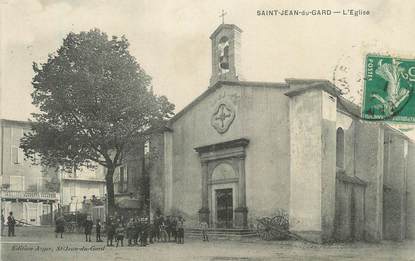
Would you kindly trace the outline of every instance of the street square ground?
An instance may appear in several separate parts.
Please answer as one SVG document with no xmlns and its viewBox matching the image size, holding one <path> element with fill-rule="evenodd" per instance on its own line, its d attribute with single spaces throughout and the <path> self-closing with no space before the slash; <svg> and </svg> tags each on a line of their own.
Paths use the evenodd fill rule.
<svg viewBox="0 0 415 261">
<path fill-rule="evenodd" d="M 1 260 L 7 261 L 64 260 L 80 260 L 84 261 L 97 260 L 101 261 L 108 260 L 149 260 L 153 261 L 160 260 L 415 260 L 415 241 L 395 242 L 383 242 L 378 244 L 358 243 L 348 244 L 318 245 L 292 241 L 266 242 L 258 240 L 229 241 L 219 240 L 213 240 L 206 242 L 196 239 L 186 239 L 183 245 L 172 243 L 157 243 L 144 247 L 106 247 L 104 243 L 90 242 L 84 242 L 83 234 L 65 234 L 63 239 L 55 238 L 52 227 L 43 227 L 39 228 L 17 228 L 15 237 L 2 237 L 1 242 Z"/>
</svg>

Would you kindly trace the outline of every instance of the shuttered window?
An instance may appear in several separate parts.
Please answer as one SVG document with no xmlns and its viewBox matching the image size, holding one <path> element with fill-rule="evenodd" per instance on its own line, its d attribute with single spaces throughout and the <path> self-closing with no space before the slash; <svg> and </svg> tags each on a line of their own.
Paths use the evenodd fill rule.
<svg viewBox="0 0 415 261">
<path fill-rule="evenodd" d="M 120 193 L 124 193 L 128 191 L 128 175 L 127 168 L 125 166 L 121 166 L 120 168 L 120 172 L 119 177 L 120 177 L 119 184 L 119 191 Z"/>
<path fill-rule="evenodd" d="M 12 147 L 11 152 L 12 159 L 12 163 L 17 164 L 23 163 L 22 162 L 24 156 L 23 151 L 23 150 L 17 147 Z"/>
</svg>

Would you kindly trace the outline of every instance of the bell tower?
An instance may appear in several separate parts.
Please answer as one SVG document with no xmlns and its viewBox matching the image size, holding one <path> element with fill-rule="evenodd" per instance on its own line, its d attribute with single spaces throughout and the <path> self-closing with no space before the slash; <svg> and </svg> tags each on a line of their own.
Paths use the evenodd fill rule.
<svg viewBox="0 0 415 261">
<path fill-rule="evenodd" d="M 210 86 L 212 86 L 218 81 L 237 81 L 241 79 L 241 36 L 242 30 L 235 25 L 222 23 L 210 36 L 212 48 L 212 73 L 210 81 Z"/>
</svg>

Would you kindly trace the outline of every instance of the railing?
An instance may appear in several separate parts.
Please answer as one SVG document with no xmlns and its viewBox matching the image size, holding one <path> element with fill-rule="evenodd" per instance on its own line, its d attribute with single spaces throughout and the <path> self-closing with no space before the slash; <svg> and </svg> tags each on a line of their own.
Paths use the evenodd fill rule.
<svg viewBox="0 0 415 261">
<path fill-rule="evenodd" d="M 8 199 L 26 199 L 53 200 L 57 200 L 59 195 L 55 192 L 39 192 L 19 191 L 1 191 L 1 198 Z"/>
</svg>

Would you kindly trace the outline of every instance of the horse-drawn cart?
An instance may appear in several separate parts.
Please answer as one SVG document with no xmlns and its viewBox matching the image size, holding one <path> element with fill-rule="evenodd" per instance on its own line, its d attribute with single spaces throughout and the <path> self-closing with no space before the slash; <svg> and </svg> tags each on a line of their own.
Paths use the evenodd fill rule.
<svg viewBox="0 0 415 261">
<path fill-rule="evenodd" d="M 86 218 L 87 215 L 83 213 L 77 212 L 67 212 L 63 214 L 63 215 L 65 222 L 65 231 L 68 232 L 72 232 L 81 233 L 83 232 L 83 228 Z"/>
<path fill-rule="evenodd" d="M 257 232 L 261 239 L 264 240 L 284 240 L 290 238 L 288 216 L 284 215 L 276 215 L 278 216 L 270 217 L 264 217 L 257 220 L 258 221 L 257 228 Z"/>
</svg>

